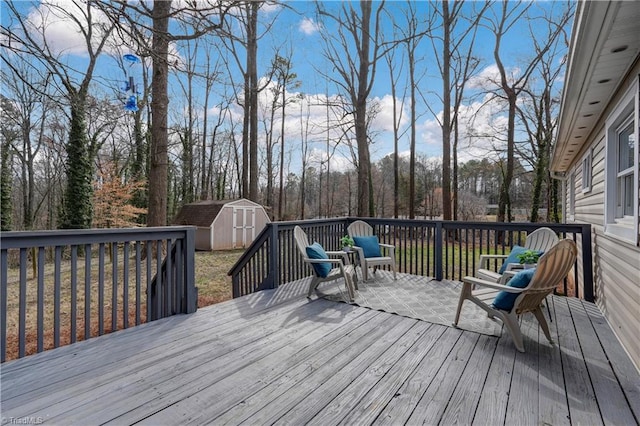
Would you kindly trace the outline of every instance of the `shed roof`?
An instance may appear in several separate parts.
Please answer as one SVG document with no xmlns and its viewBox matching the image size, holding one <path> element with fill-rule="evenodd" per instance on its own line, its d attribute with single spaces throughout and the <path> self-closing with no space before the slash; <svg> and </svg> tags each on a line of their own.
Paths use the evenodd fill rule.
<svg viewBox="0 0 640 426">
<path fill-rule="evenodd" d="M 201 227 L 209 227 L 222 209 L 226 204 L 238 200 L 206 200 L 184 205 L 176 216 L 173 222 L 174 225 L 191 225 Z"/>
</svg>

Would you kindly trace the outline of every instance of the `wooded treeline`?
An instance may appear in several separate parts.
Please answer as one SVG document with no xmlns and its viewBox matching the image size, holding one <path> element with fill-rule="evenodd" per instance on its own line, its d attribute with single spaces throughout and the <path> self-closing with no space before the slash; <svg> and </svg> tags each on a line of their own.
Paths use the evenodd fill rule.
<svg viewBox="0 0 640 426">
<path fill-rule="evenodd" d="M 173 1 L 144 2 L 75 0 L 66 2 L 3 2 L 0 46 L 2 50 L 0 210 L 3 230 L 105 227 L 167 224 L 183 204 L 199 200 L 244 197 L 265 204 L 274 220 L 347 215 L 469 220 L 485 214 L 489 205 L 497 205 L 497 220 L 510 221 L 518 208 L 532 220 L 558 221 L 557 185 L 548 172 L 573 4 L 568 3 L 496 2 L 359 2 Z M 293 14 L 315 34 L 314 44 L 299 43 L 299 31 L 283 32 Z M 130 75 L 136 82 L 137 111 L 125 111 L 126 96 L 121 87 Z M 309 84 L 309 64 L 295 62 L 305 47 L 325 62 L 313 62 L 314 85 Z M 503 46 L 508 37 L 520 37 L 527 48 L 514 60 Z M 434 128 L 443 156 L 427 157 L 424 150 L 433 139 Z M 141 59 L 135 65 L 122 59 L 127 52 Z M 377 89 L 381 84 L 389 90 L 385 97 Z M 70 36 L 60 38 L 62 27 Z"/>
</svg>

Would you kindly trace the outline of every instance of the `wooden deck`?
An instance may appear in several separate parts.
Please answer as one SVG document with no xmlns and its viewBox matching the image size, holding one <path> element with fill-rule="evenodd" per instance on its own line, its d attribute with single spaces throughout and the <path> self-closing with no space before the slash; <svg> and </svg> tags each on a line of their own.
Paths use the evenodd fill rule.
<svg viewBox="0 0 640 426">
<path fill-rule="evenodd" d="M 498 338 L 323 299 L 306 300 L 302 283 L 289 285 L 198 310 L 195 314 L 176 316 L 1 365 L 2 423 L 36 422 L 65 425 L 76 424 L 232 424 L 429 424 L 534 425 L 538 424 L 623 425 L 638 424 L 640 417 L 640 376 L 595 305 L 578 300 L 554 297 L 551 304 L 552 333 L 558 343 L 552 347 L 529 318 L 523 319 L 526 353 L 518 353 L 506 331 Z"/>
</svg>

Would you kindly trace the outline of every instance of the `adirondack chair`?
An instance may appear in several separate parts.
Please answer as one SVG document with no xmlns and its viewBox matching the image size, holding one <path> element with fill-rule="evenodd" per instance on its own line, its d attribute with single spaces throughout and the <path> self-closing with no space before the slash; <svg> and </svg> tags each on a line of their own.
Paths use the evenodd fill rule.
<svg viewBox="0 0 640 426">
<path fill-rule="evenodd" d="M 545 299 L 568 274 L 575 262 L 577 254 L 577 248 L 573 241 L 566 239 L 556 244 L 541 256 L 535 269 L 524 270 L 519 272 L 505 285 L 469 276 L 463 278 L 463 285 L 453 326 L 457 326 L 464 301 L 469 300 L 487 312 L 490 317 L 498 317 L 510 332 L 516 347 L 520 352 L 524 352 L 523 338 L 518 321 L 518 316 L 527 312 L 532 312 L 538 321 L 545 335 L 551 344 L 553 343 L 542 309 L 542 303 Z M 525 279 L 528 274 L 530 281 Z"/>
<path fill-rule="evenodd" d="M 503 255 L 496 254 L 492 255 L 481 255 L 479 263 L 474 276 L 480 279 L 504 284 L 514 274 L 504 274 L 505 271 L 513 271 L 514 269 L 521 268 L 521 264 L 512 262 L 508 255 Z M 524 249 L 542 252 L 546 252 L 558 242 L 558 238 L 555 232 L 549 228 L 543 227 L 531 232 L 526 238 L 524 245 Z M 497 272 L 489 269 L 489 262 L 492 260 L 501 260 L 507 264 L 502 268 L 503 272 Z"/>
<path fill-rule="evenodd" d="M 312 258 L 309 254 L 308 248 L 312 248 L 310 252 L 316 254 L 317 253 L 309 242 L 307 235 L 299 226 L 295 226 L 294 231 L 294 237 L 299 251 L 305 262 L 311 265 L 314 275 L 309 286 L 308 297 L 315 291 L 320 283 L 344 278 L 345 285 L 349 296 L 349 302 L 353 302 L 355 298 L 355 289 L 357 289 L 357 277 L 353 265 L 350 264 L 347 254 L 343 251 L 328 251 L 320 250 L 326 257 L 322 255 L 318 256 L 322 258 Z M 339 256 L 336 258 L 330 258 L 327 256 Z M 331 266 L 326 267 L 327 263 Z"/>
<path fill-rule="evenodd" d="M 368 281 L 368 271 L 369 267 L 373 267 L 375 272 L 379 266 L 388 265 L 392 268 L 394 280 L 396 280 L 395 246 L 381 243 L 380 244 L 373 232 L 373 228 L 364 221 L 358 220 L 350 224 L 347 229 L 348 235 L 354 239 L 355 243 L 353 249 L 356 250 L 364 281 Z M 384 251 L 387 255 L 382 255 Z"/>
</svg>

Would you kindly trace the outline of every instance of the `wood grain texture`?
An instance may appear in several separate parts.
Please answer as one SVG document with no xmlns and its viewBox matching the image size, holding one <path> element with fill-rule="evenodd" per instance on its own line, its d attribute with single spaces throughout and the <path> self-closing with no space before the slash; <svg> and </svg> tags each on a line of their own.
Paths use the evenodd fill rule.
<svg viewBox="0 0 640 426">
<path fill-rule="evenodd" d="M 3 364 L 2 369 L 2 410 L 5 417 L 41 416 L 47 424 L 232 424 L 415 424 L 637 424 L 640 407 L 640 376 L 595 304 L 555 296 L 551 298 L 551 332 L 556 344 L 549 344 L 532 315 L 521 318 L 526 353 L 518 353 L 507 331 L 498 338 L 341 303 L 304 297 L 304 285 L 256 294 L 198 310 L 195 314 L 172 317 Z"/>
</svg>

